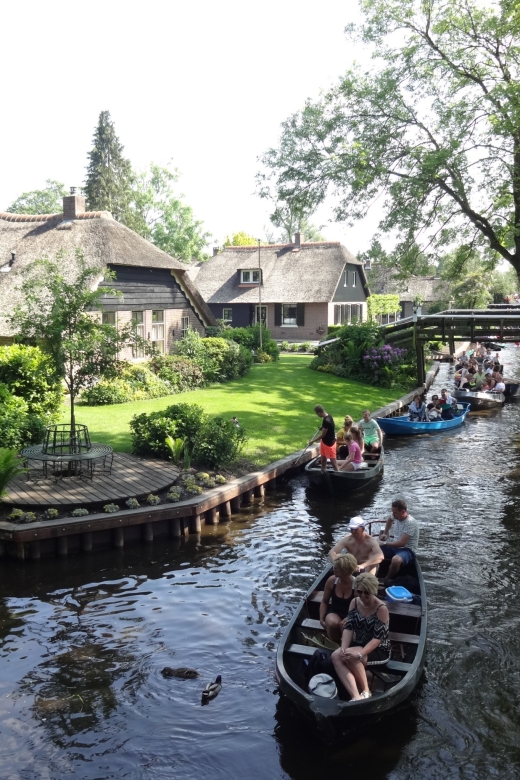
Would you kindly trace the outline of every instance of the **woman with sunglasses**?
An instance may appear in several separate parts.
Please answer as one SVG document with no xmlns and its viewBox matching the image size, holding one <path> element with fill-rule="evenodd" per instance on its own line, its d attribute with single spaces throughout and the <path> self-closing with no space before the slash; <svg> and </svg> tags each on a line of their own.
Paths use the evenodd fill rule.
<svg viewBox="0 0 520 780">
<path fill-rule="evenodd" d="M 373 574 L 361 573 L 355 580 L 355 597 L 352 601 L 342 635 L 341 647 L 334 651 L 332 658 L 335 670 L 340 680 L 351 697 L 351 701 L 368 698 L 372 695 L 369 689 L 365 667 L 387 664 L 390 658 L 389 623 L 389 612 L 384 602 L 377 598 L 378 580 Z"/>
</svg>

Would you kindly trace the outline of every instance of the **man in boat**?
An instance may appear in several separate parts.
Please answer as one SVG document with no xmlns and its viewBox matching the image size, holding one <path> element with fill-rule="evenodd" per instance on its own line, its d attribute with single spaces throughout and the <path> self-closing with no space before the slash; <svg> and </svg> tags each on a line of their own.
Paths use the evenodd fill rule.
<svg viewBox="0 0 520 780">
<path fill-rule="evenodd" d="M 384 554 L 380 546 L 375 539 L 366 532 L 365 527 L 366 524 L 362 517 L 358 516 L 351 519 L 348 527 L 350 534 L 342 538 L 338 542 L 329 552 L 329 558 L 333 564 L 340 554 L 344 552 L 350 553 L 355 557 L 358 564 L 358 570 L 353 574 L 366 573 L 376 574 L 379 563 L 383 560 Z"/>
<path fill-rule="evenodd" d="M 442 412 L 442 420 L 448 420 L 453 419 L 453 408 L 456 408 L 457 402 L 455 398 L 449 394 L 446 388 L 442 388 L 441 393 L 440 401 Z"/>
<path fill-rule="evenodd" d="M 329 459 L 334 471 L 339 471 L 336 458 L 336 445 L 335 426 L 333 418 L 325 410 L 322 405 L 316 405 L 313 410 L 321 420 L 322 424 L 319 433 L 309 442 L 308 446 L 320 440 L 321 472 L 325 473 L 326 469 L 327 459 Z"/>
<path fill-rule="evenodd" d="M 365 452 L 375 454 L 379 453 L 382 447 L 383 437 L 382 431 L 376 420 L 371 419 L 371 412 L 367 409 L 363 411 L 363 419 L 359 422 L 358 427 L 363 431 L 364 444 Z"/>
<path fill-rule="evenodd" d="M 390 561 L 390 565 L 385 581 L 386 586 L 397 577 L 402 566 L 412 562 L 415 557 L 419 540 L 419 523 L 408 513 L 406 501 L 397 499 L 392 502 L 392 515 L 387 519 L 384 531 L 380 535 L 381 550 L 385 560 Z"/>
</svg>

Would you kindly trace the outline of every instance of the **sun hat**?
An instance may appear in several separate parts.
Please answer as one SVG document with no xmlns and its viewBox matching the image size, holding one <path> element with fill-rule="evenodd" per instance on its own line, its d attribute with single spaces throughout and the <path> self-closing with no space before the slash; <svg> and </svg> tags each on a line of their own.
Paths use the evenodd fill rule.
<svg viewBox="0 0 520 780">
<path fill-rule="evenodd" d="M 325 698 L 337 698 L 337 689 L 336 684 L 333 678 L 327 674 L 321 673 L 312 677 L 309 682 L 308 685 L 309 692 Z"/>
<path fill-rule="evenodd" d="M 354 530 L 360 527 L 364 527 L 366 524 L 364 520 L 361 516 L 358 516 L 351 518 L 348 528 L 351 530 Z"/>
</svg>

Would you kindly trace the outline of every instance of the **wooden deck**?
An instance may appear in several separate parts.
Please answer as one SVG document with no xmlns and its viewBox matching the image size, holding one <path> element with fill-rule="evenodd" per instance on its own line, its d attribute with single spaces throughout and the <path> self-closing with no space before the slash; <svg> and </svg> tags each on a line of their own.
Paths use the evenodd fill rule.
<svg viewBox="0 0 520 780">
<path fill-rule="evenodd" d="M 130 497 L 146 497 L 150 492 L 155 494 L 173 485 L 179 473 L 179 468 L 168 461 L 143 459 L 125 453 L 115 453 L 111 474 L 95 474 L 93 480 L 81 479 L 77 477 L 65 477 L 56 482 L 52 479 L 40 477 L 35 469 L 31 468 L 30 474 L 18 477 L 9 484 L 4 502 L 21 508 L 28 507 L 42 508 L 51 507 L 57 508 L 75 506 L 87 507 L 95 503 L 124 501 Z"/>
</svg>

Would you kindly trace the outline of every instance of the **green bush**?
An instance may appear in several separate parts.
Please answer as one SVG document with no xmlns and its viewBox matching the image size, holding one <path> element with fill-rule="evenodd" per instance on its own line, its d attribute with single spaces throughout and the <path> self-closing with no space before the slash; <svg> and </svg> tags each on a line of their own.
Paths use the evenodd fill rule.
<svg viewBox="0 0 520 780">
<path fill-rule="evenodd" d="M 206 355 L 206 375 L 209 381 L 227 381 L 238 378 L 246 374 L 249 370 L 252 364 L 252 359 L 251 352 L 234 341 L 231 341 L 224 338 L 204 338 L 202 341 Z"/>
<path fill-rule="evenodd" d="M 227 465 L 236 459 L 240 450 L 247 438 L 243 428 L 238 428 L 230 421 L 217 417 L 206 423 L 202 429 L 195 443 L 193 455 L 195 461 L 213 468 Z"/>
<path fill-rule="evenodd" d="M 242 328 L 230 328 L 223 330 L 222 335 L 223 338 L 234 341 L 251 351 L 260 349 L 260 325 L 256 325 Z M 274 361 L 278 361 L 280 352 L 276 341 L 272 339 L 270 331 L 262 325 L 262 350 L 269 354 Z"/>
<path fill-rule="evenodd" d="M 5 384 L 0 384 L 0 447 L 17 450 L 30 444 L 41 443 L 44 439 L 46 420 L 37 414 L 30 414 L 29 405 L 25 399 L 13 395 Z"/>
<path fill-rule="evenodd" d="M 293 343 L 289 345 L 289 351 L 293 352 L 297 352 L 299 348 L 299 346 L 297 343 Z"/>
<path fill-rule="evenodd" d="M 130 428 L 132 432 L 132 450 L 134 454 L 168 459 L 170 452 L 165 440 L 169 435 L 174 439 L 178 438 L 185 439 L 190 452 L 201 430 L 209 418 L 202 408 L 195 404 L 172 404 L 164 410 L 148 414 L 144 413 L 133 417 L 130 423 Z"/>
<path fill-rule="evenodd" d="M 190 358 L 178 355 L 156 355 L 149 362 L 150 369 L 161 379 L 169 383 L 174 393 L 179 393 L 199 387 L 203 386 L 205 382 L 203 371 L 195 361 Z"/>
<path fill-rule="evenodd" d="M 268 363 L 273 361 L 272 357 L 266 352 L 262 350 L 258 350 L 255 355 L 255 363 Z"/>
<path fill-rule="evenodd" d="M 119 376 L 115 378 L 102 380 L 92 387 L 83 392 L 82 398 L 88 405 L 93 406 L 122 403 L 138 400 L 161 397 L 174 393 L 171 383 L 159 377 L 144 363 L 137 364 L 125 364 Z"/>
<path fill-rule="evenodd" d="M 303 352 L 307 352 L 310 351 L 311 347 L 311 343 L 307 341 L 308 342 L 304 342 L 299 345 L 299 351 Z"/>
<path fill-rule="evenodd" d="M 46 425 L 57 421 L 62 399 L 62 392 L 60 380 L 56 378 L 51 361 L 38 347 L 21 345 L 0 346 L 0 383 L 6 385 L 10 392 L 17 397 L 21 398 L 26 402 L 28 414 L 40 417 Z"/>
<path fill-rule="evenodd" d="M 288 351 L 289 349 L 289 342 L 285 340 L 284 340 L 280 343 L 279 347 L 281 351 Z"/>
<path fill-rule="evenodd" d="M 17 452 L 9 449 L 0 448 L 0 500 L 6 493 L 6 489 L 9 482 L 17 476 L 26 472 L 26 470 L 23 465 L 23 461 L 19 459 Z"/>
</svg>

